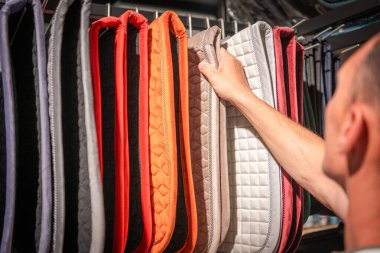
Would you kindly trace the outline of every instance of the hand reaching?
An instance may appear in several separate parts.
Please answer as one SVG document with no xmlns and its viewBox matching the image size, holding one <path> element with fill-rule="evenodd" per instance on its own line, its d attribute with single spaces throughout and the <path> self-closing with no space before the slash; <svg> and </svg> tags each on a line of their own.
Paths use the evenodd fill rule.
<svg viewBox="0 0 380 253">
<path fill-rule="evenodd" d="M 205 62 L 201 62 L 198 66 L 200 71 L 205 77 L 209 82 L 219 97 L 234 104 L 242 95 L 252 93 L 245 76 L 245 74 L 241 64 L 234 56 L 229 53 L 223 48 L 221 48 L 220 55 L 219 68 L 217 69 L 211 65 Z"/>
</svg>

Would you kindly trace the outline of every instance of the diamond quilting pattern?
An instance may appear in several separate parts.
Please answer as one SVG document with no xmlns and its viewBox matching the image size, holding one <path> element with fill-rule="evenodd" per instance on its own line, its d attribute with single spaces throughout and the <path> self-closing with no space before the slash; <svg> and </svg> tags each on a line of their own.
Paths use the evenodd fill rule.
<svg viewBox="0 0 380 253">
<path fill-rule="evenodd" d="M 212 217 L 210 217 L 210 193 L 209 156 L 209 145 L 208 141 L 209 129 L 208 123 L 210 119 L 209 111 L 208 90 L 209 85 L 205 82 L 204 78 L 200 76 L 198 68 L 199 58 L 198 60 L 199 55 L 205 55 L 200 50 L 194 51 L 189 49 L 189 101 L 190 123 L 191 152 L 192 158 L 193 177 L 195 189 L 198 221 L 198 237 L 196 247 L 196 252 L 202 252 L 206 250 L 209 237 L 210 226 Z"/>
<path fill-rule="evenodd" d="M 163 203 L 162 199 L 156 197 L 158 192 L 161 194 L 168 192 L 164 190 L 165 186 L 161 185 L 158 175 L 160 174 L 164 177 L 168 174 L 163 172 L 165 171 L 167 165 L 165 156 L 164 135 L 162 115 L 162 103 L 161 105 L 162 92 L 160 84 L 160 76 L 152 76 L 150 81 L 149 94 L 150 103 L 149 104 L 150 110 L 149 129 L 151 157 L 151 173 L 152 183 L 151 188 L 153 202 L 153 206 L 156 211 L 154 214 L 154 221 L 158 221 L 157 216 L 166 215 L 162 213 L 168 203 Z M 157 231 L 157 229 L 153 231 L 153 237 L 158 241 L 163 235 L 164 231 Z M 151 67 L 159 68 L 160 64 L 151 64 Z M 155 222 L 156 226 L 161 227 L 163 226 Z M 157 50 L 155 54 L 160 55 Z M 159 70 L 156 70 L 155 73 L 159 73 Z"/>
<path fill-rule="evenodd" d="M 220 177 L 219 154 L 219 100 L 208 82 L 200 73 L 198 69 L 198 65 L 201 61 L 205 61 L 217 67 L 218 60 L 216 51 L 219 46 L 220 34 L 219 28 L 213 27 L 205 31 L 199 33 L 189 40 L 189 101 L 191 150 L 192 164 L 197 208 L 198 228 L 198 236 L 195 249 L 195 252 L 215 252 L 220 242 L 221 224 Z"/>
<path fill-rule="evenodd" d="M 148 55 L 150 77 L 149 78 L 149 128 L 150 162 L 151 190 L 151 198 L 153 218 L 152 220 L 153 224 L 152 244 L 151 248 L 152 252 L 162 252 L 171 238 L 168 239 L 174 229 L 168 227 L 171 218 L 170 209 L 174 197 L 173 194 L 173 169 L 170 164 L 170 150 L 168 146 L 167 125 L 164 109 L 165 101 L 164 84 L 162 80 L 162 62 L 160 48 L 160 28 L 155 27 L 153 30 L 152 27 L 159 25 L 158 19 L 148 27 L 152 33 L 148 47 L 150 51 Z"/>
</svg>

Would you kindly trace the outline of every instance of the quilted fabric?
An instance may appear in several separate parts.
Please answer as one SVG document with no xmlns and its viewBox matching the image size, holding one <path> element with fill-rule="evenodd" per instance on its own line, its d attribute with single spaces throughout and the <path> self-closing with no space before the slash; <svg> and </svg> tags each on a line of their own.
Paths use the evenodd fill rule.
<svg viewBox="0 0 380 253">
<path fill-rule="evenodd" d="M 0 251 L 7 253 L 12 251 L 12 245 L 14 224 L 16 189 L 16 161 L 15 152 L 16 148 L 15 143 L 15 112 L 14 105 L 15 103 L 11 63 L 11 58 L 9 45 L 8 24 L 8 17 L 10 10 L 5 4 L 0 13 L 1 36 L 0 37 L 0 53 L 2 69 L 2 98 L 4 105 L 4 117 L 5 157 L 5 165 L 4 172 L 6 176 L 5 182 L 5 204 L 3 220 L 1 244 Z"/>
<path fill-rule="evenodd" d="M 1 10 L 1 64 L 3 68 L 3 81 L 2 92 L 4 104 L 5 119 L 3 123 L 5 127 L 6 155 L 4 163 L 6 167 L 5 209 L 1 211 L 4 219 L 0 252 L 21 251 L 31 251 L 48 252 L 50 248 L 50 240 L 51 232 L 50 221 L 52 214 L 51 163 L 46 74 L 46 53 L 43 22 L 43 16 L 40 1 L 15 0 L 7 2 Z M 17 28 L 10 26 L 17 15 L 24 7 L 26 7 L 23 19 Z M 14 35 L 10 46 L 9 37 L 10 33 Z"/>
<path fill-rule="evenodd" d="M 221 189 L 220 193 L 221 197 L 221 229 L 220 244 L 224 241 L 228 231 L 230 223 L 230 196 L 228 172 L 228 162 L 227 141 L 227 137 L 226 114 L 226 106 L 224 101 L 220 101 L 219 110 L 219 132 L 220 162 L 220 167 L 221 175 L 220 179 Z"/>
<path fill-rule="evenodd" d="M 92 23 L 90 30 L 92 73 L 96 127 L 99 142 L 98 143 L 100 170 L 102 178 L 106 179 L 106 175 L 110 170 L 114 170 L 112 179 L 103 183 L 108 185 L 115 186 L 113 196 L 106 196 L 106 202 L 108 198 L 114 201 L 114 209 L 112 206 L 107 211 L 107 202 L 106 205 L 106 212 L 110 218 L 107 225 L 111 230 L 113 222 L 113 235 L 107 235 L 110 239 L 106 240 L 106 250 L 109 250 L 107 242 L 113 237 L 113 252 L 124 252 L 128 235 L 129 207 L 129 156 L 126 88 L 126 26 L 129 17 L 132 13 L 128 11 L 119 18 L 111 17 L 106 17 Z M 103 48 L 99 50 L 99 38 L 100 29 L 109 27 L 114 28 L 116 32 L 114 43 L 111 36 L 110 44 L 105 44 L 107 48 Z M 114 57 L 114 80 L 112 77 L 112 68 L 107 71 L 103 71 L 102 75 L 111 75 L 109 80 L 100 80 L 100 60 L 111 59 L 111 64 Z M 99 51 L 115 50 L 114 51 L 113 57 L 105 56 L 100 59 Z M 104 67 L 110 67 L 109 63 L 105 62 Z M 114 125 L 107 125 L 111 123 L 115 121 Z M 112 217 L 114 211 L 114 221 Z M 106 167 L 107 172 L 103 171 Z"/>
<path fill-rule="evenodd" d="M 89 149 L 95 140 L 86 138 L 92 134 L 87 131 L 89 120 L 88 90 L 85 91 L 82 78 L 83 70 L 81 52 L 80 34 L 81 20 L 81 2 L 61 0 L 53 18 L 50 32 L 49 45 L 48 75 L 49 110 L 51 133 L 53 168 L 53 195 L 54 193 L 52 252 L 59 252 L 65 251 L 72 252 L 87 252 L 99 242 L 101 245 L 101 240 L 95 242 L 99 237 L 92 238 L 93 233 L 92 226 L 98 228 L 94 231 L 94 235 L 99 234 L 99 228 L 103 222 L 101 218 L 98 224 L 94 224 L 92 218 L 101 211 L 97 210 L 93 213 L 91 201 L 99 200 L 99 190 L 96 197 L 93 192 L 97 189 L 92 189 L 94 176 L 92 168 L 94 151 Z M 93 207 L 99 207 L 99 203 Z"/>
<path fill-rule="evenodd" d="M 259 71 L 263 74 L 260 77 L 262 84 L 266 84 L 271 85 L 272 89 L 271 99 L 273 102 L 273 107 L 277 108 L 277 104 L 276 75 L 275 52 L 274 45 L 273 32 L 272 27 L 265 22 L 259 21 L 253 27 L 253 37 L 260 39 L 256 43 L 261 46 L 257 50 L 257 62 Z M 270 163 L 275 163 L 275 165 L 270 166 L 271 192 L 271 208 L 272 222 L 269 237 L 268 248 L 276 249 L 278 248 L 281 236 L 282 216 L 283 212 L 282 199 L 281 191 L 282 193 L 282 176 L 279 165 L 274 160 L 272 156 L 270 159 Z"/>
<path fill-rule="evenodd" d="M 198 64 L 203 61 L 206 61 L 217 68 L 220 45 L 220 29 L 215 26 L 197 34 L 189 39 L 189 99 L 190 121 L 191 152 L 194 184 L 197 204 L 198 232 L 198 237 L 195 249 L 196 252 L 216 252 L 221 242 L 221 230 L 222 222 L 221 218 L 222 208 L 221 198 L 229 199 L 229 195 L 221 197 L 221 178 L 220 156 L 226 156 L 226 154 L 221 153 L 219 141 L 227 136 L 220 136 L 219 126 L 220 128 L 220 103 L 219 99 L 208 82 L 200 73 L 198 69 Z M 225 169 L 223 172 L 229 172 Z"/>
<path fill-rule="evenodd" d="M 148 55 L 149 65 L 149 129 L 150 153 L 151 197 L 153 220 L 153 230 L 151 252 L 163 252 L 166 248 L 169 252 L 178 251 L 190 252 L 194 249 L 197 236 L 197 222 L 194 191 L 190 156 L 189 137 L 188 94 L 187 37 L 185 28 L 177 15 L 168 10 L 152 23 L 149 27 Z M 181 203 L 185 204 L 184 211 L 177 207 L 177 203 Z M 178 219 L 180 213 L 185 216 Z M 183 198 L 179 199 L 183 190 Z M 172 38 L 171 34 L 175 36 L 176 40 Z M 177 187 L 183 183 L 183 187 Z"/>
<path fill-rule="evenodd" d="M 279 167 L 248 120 L 233 106 L 229 104 L 227 108 L 227 132 L 231 205 L 231 221 L 226 239 L 218 250 L 224 252 L 273 252 L 277 250 L 280 233 L 282 211 L 281 206 L 281 178 L 279 172 Z M 259 22 L 245 29 L 236 34 L 226 41 L 227 50 L 240 60 L 245 71 L 248 82 L 253 92 L 271 106 L 275 107 L 275 97 L 276 91 L 274 83 L 270 61 L 268 57 L 273 54 L 273 35 L 268 25 L 263 22 Z"/>
<path fill-rule="evenodd" d="M 273 32 L 274 34 L 275 51 L 276 67 L 276 77 L 277 93 L 278 105 L 277 110 L 283 114 L 288 115 L 286 88 L 289 84 L 287 68 L 288 64 L 286 56 L 286 47 L 282 48 L 282 40 L 286 39 L 287 43 L 294 33 L 292 29 L 288 28 L 279 29 L 275 28 Z M 286 246 L 286 242 L 288 241 L 293 220 L 293 193 L 292 178 L 288 175 L 286 171 L 282 169 L 282 185 L 283 205 L 284 215 L 283 213 L 282 231 L 281 242 L 280 243 L 279 252 L 284 252 Z M 286 38 L 289 36 L 290 38 Z"/>
<path fill-rule="evenodd" d="M 298 108 L 299 116 L 299 123 L 306 127 L 306 126 L 311 125 L 305 121 L 308 121 L 304 119 L 304 100 L 305 102 L 304 93 L 304 79 L 303 81 L 304 75 L 304 50 L 303 46 L 299 43 L 297 41 L 296 48 L 296 70 L 297 76 L 296 75 L 297 90 Z M 303 205 L 304 209 L 303 216 L 303 222 L 304 224 L 307 220 L 310 214 L 310 208 L 311 202 L 310 195 L 305 189 L 303 192 L 304 198 Z"/>
<path fill-rule="evenodd" d="M 278 110 L 282 113 L 292 118 L 295 122 L 299 122 L 298 102 L 300 101 L 298 95 L 300 92 L 299 88 L 303 84 L 296 84 L 301 80 L 300 72 L 297 72 L 296 65 L 296 50 L 297 44 L 295 39 L 294 30 L 286 27 L 274 28 L 274 35 L 276 58 L 277 74 L 276 72 L 279 105 Z M 284 202 L 284 217 L 282 229 L 282 235 L 279 252 L 288 252 L 291 248 L 295 248 L 299 245 L 300 230 L 303 219 L 303 209 L 302 202 L 303 198 L 302 193 L 302 188 L 282 169 L 283 179 L 282 177 Z"/>
<path fill-rule="evenodd" d="M 115 85 L 115 28 L 109 27 L 102 31 L 101 39 L 99 41 L 99 52 L 100 74 L 102 86 L 101 87 L 101 100 L 94 95 L 94 105 L 101 103 L 102 114 L 107 115 L 106 119 L 102 121 L 102 139 L 98 141 L 98 145 L 102 144 L 104 158 L 103 162 L 104 170 L 101 176 L 103 185 L 105 210 L 106 226 L 105 251 L 112 251 L 114 240 L 114 230 L 116 214 L 115 212 L 116 204 L 116 191 L 119 190 L 116 185 L 115 177 L 117 174 L 115 165 L 116 165 L 115 153 L 116 149 L 115 140 L 115 127 L 117 123 L 116 120 L 115 107 L 116 103 L 115 94 L 116 89 L 114 83 Z M 91 58 L 93 59 L 93 54 L 91 54 Z M 120 192 L 117 196 L 121 196 Z M 92 65 L 94 62 L 92 59 Z M 94 87 L 94 93 L 96 90 Z"/>
<path fill-rule="evenodd" d="M 63 167 L 62 129 L 61 120 L 61 109 L 62 105 L 60 100 L 54 96 L 60 96 L 60 88 L 61 84 L 59 76 L 61 72 L 57 62 L 60 62 L 62 42 L 62 33 L 65 16 L 68 8 L 73 1 L 69 0 L 60 2 L 53 17 L 50 33 L 48 55 L 48 81 L 49 103 L 49 111 L 51 131 L 52 156 L 53 188 L 53 200 L 54 198 L 52 229 L 53 229 L 52 242 L 52 252 L 62 252 L 63 248 L 63 242 L 65 218 L 64 176 Z M 58 82 L 53 84 L 54 81 Z M 58 58 L 56 63 L 57 56 Z"/>
<path fill-rule="evenodd" d="M 304 102 L 303 95 L 303 77 L 304 69 L 303 71 L 304 61 L 304 50 L 303 46 L 299 43 L 297 41 L 296 46 L 296 79 L 297 93 L 297 97 L 298 113 L 299 123 L 303 124 L 304 121 L 303 116 L 304 115 L 303 110 L 303 100 Z"/>
<path fill-rule="evenodd" d="M 126 54 L 127 60 L 127 106 L 128 110 L 127 114 L 129 119 L 138 119 L 137 124 L 135 120 L 128 120 L 129 135 L 128 135 L 130 150 L 129 148 L 130 164 L 130 177 L 134 179 L 131 180 L 129 209 L 130 209 L 128 238 L 126 247 L 126 251 L 145 252 L 149 251 L 152 234 L 152 222 L 150 197 L 149 158 L 148 113 L 148 56 L 147 52 L 148 48 L 148 28 L 147 19 L 140 14 L 131 11 L 129 16 L 125 15 L 121 16 L 120 20 L 127 30 L 127 50 Z"/>
<path fill-rule="evenodd" d="M 91 236 L 90 253 L 100 253 L 104 251 L 105 233 L 105 221 L 104 206 L 103 193 L 100 176 L 98 152 L 96 131 L 94 115 L 93 100 L 90 59 L 89 36 L 88 30 L 90 17 L 91 5 L 91 0 L 84 0 L 82 3 L 80 25 L 80 36 L 79 34 L 80 46 L 78 56 L 80 59 L 80 68 L 79 79 L 83 88 L 83 104 L 85 115 L 85 123 L 87 151 L 88 173 L 91 198 L 91 220 L 96 222 L 91 222 Z"/>
<path fill-rule="evenodd" d="M 294 64 L 295 64 L 295 86 L 296 94 L 295 94 L 297 102 L 297 107 L 295 113 L 298 117 L 297 123 L 303 124 L 303 65 L 304 53 L 303 46 L 296 42 L 296 48 Z M 302 238 L 302 233 L 304 221 L 305 217 L 304 218 L 305 211 L 304 207 L 305 197 L 304 195 L 305 193 L 302 187 L 293 180 L 293 189 L 296 189 L 294 196 L 297 210 L 296 215 L 297 223 L 296 221 L 295 235 L 294 240 L 290 248 L 289 252 L 296 252 L 297 248 L 298 248 Z"/>
<path fill-rule="evenodd" d="M 6 146 L 5 137 L 6 139 L 5 130 L 5 117 L 4 110 L 3 89 L 2 78 L 1 63 L 1 59 L 0 61 L 0 247 L 1 245 L 1 241 L 3 229 L 4 215 L 5 211 L 6 191 Z"/>
</svg>

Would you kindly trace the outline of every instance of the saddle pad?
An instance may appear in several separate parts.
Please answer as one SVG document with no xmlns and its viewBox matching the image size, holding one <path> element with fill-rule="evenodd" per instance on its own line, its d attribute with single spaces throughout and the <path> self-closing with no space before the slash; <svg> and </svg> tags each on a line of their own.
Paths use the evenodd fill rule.
<svg viewBox="0 0 380 253">
<path fill-rule="evenodd" d="M 3 229 L 5 208 L 6 194 L 6 148 L 5 137 L 6 139 L 5 130 L 5 118 L 4 109 L 3 90 L 2 75 L 1 64 L 1 60 L 0 61 L 0 248 L 1 246 L 1 241 Z"/>
<path fill-rule="evenodd" d="M 310 204 L 307 211 L 305 209 L 305 203 L 310 203 L 310 196 L 308 192 L 304 191 L 304 189 L 293 180 L 293 189 L 297 189 L 295 191 L 296 208 L 297 207 L 296 217 L 298 220 L 295 234 L 295 238 L 290 249 L 290 252 L 296 252 L 301 241 L 302 237 L 303 225 L 305 221 L 305 216 L 308 216 L 308 213 L 310 213 Z M 298 120 L 297 123 L 303 124 L 303 65 L 304 55 L 303 46 L 296 41 L 295 63 L 295 82 L 296 88 L 297 108 L 296 112 L 298 116 Z"/>
<path fill-rule="evenodd" d="M 285 115 L 288 115 L 288 111 L 290 111 L 287 107 L 287 90 L 286 86 L 289 85 L 287 66 L 288 66 L 287 57 L 286 47 L 283 48 L 282 44 L 284 40 L 290 41 L 286 38 L 294 33 L 292 29 L 288 28 L 276 28 L 273 30 L 274 36 L 275 53 L 276 67 L 276 75 L 277 95 L 278 105 L 277 110 Z M 283 207 L 283 214 L 282 231 L 279 252 L 285 252 L 286 242 L 291 239 L 290 231 L 292 226 L 293 220 L 293 192 L 292 179 L 285 170 L 282 169 L 282 185 Z"/>
<path fill-rule="evenodd" d="M 81 2 L 70 0 L 61 0 L 58 5 L 52 22 L 49 41 L 48 76 L 49 110 L 51 133 L 53 168 L 53 195 L 54 193 L 52 252 L 88 252 L 93 245 L 92 241 L 99 238 L 92 238 L 92 224 L 99 221 L 92 221 L 92 212 L 89 168 L 92 164 L 88 160 L 87 140 L 86 123 L 86 109 L 85 105 L 84 90 L 82 83 L 82 75 L 79 37 L 81 13 Z M 92 144 L 95 140 L 89 140 Z"/>
<path fill-rule="evenodd" d="M 304 68 L 303 70 L 304 64 L 304 48 L 300 43 L 296 42 L 296 78 L 297 96 L 298 116 L 300 125 L 301 123 L 302 125 L 304 121 L 303 116 L 303 100 L 304 102 L 303 93 L 303 78 Z"/>
<path fill-rule="evenodd" d="M 286 27 L 274 28 L 275 40 L 277 68 L 277 88 L 282 91 L 278 93 L 279 107 L 280 112 L 288 116 L 294 121 L 299 123 L 298 100 L 299 87 L 296 80 L 300 78 L 299 73 L 296 68 L 296 50 L 297 44 L 295 37 L 294 30 Z M 299 238 L 303 227 L 299 225 L 303 223 L 303 190 L 283 169 L 284 210 L 286 210 L 284 214 L 283 232 L 279 252 L 288 252 L 290 248 L 294 247 L 293 243 L 299 245 Z M 291 198 L 294 200 L 286 201 Z M 289 192 L 291 188 L 293 192 Z"/>
<path fill-rule="evenodd" d="M 82 3 L 80 25 L 80 49 L 78 55 L 80 59 L 80 67 L 79 80 L 83 88 L 84 107 L 85 115 L 87 154 L 89 181 L 91 200 L 91 220 L 96 221 L 91 223 L 91 238 L 90 253 L 100 253 L 104 252 L 105 232 L 105 219 L 103 193 L 100 176 L 98 152 L 96 131 L 94 115 L 93 99 L 91 71 L 89 40 L 89 32 L 88 34 L 91 6 L 91 0 L 84 0 Z"/>
<path fill-rule="evenodd" d="M 219 126 L 220 118 L 220 103 L 219 99 L 210 85 L 204 77 L 199 73 L 198 64 L 204 60 L 217 68 L 220 48 L 220 40 L 221 34 L 219 27 L 215 26 L 197 34 L 189 39 L 189 96 L 191 152 L 193 174 L 195 193 L 197 203 L 198 237 L 195 249 L 196 252 L 216 252 L 221 242 L 221 232 L 222 222 L 221 218 L 222 208 L 221 198 L 229 199 L 229 196 L 221 196 L 221 173 L 227 173 L 226 177 L 228 178 L 228 170 L 221 170 L 220 156 L 227 156 L 221 153 L 219 141 L 227 136 L 220 136 Z"/>
<path fill-rule="evenodd" d="M 30 252 L 36 251 L 43 252 L 48 252 L 50 248 L 50 240 L 51 232 L 50 221 L 52 213 L 51 164 L 46 73 L 46 54 L 43 16 L 40 1 L 24 0 L 16 0 L 5 3 L 1 10 L 1 64 L 3 68 L 3 85 L 2 90 L 4 103 L 6 155 L 4 163 L 6 166 L 5 213 L 2 233 L 1 252 L 21 251 Z M 24 7 L 26 7 L 22 19 L 19 18 Z M 10 45 L 8 36 L 13 36 Z M 11 25 L 18 23 L 18 27 Z"/>
<path fill-rule="evenodd" d="M 149 27 L 148 57 L 149 63 L 149 130 L 150 152 L 151 197 L 153 217 L 153 232 L 151 252 L 162 252 L 166 249 L 169 252 L 179 251 L 192 252 L 195 246 L 197 235 L 197 221 L 193 181 L 190 156 L 189 135 L 188 82 L 188 72 L 187 37 L 185 28 L 176 14 L 168 10 L 152 23 Z"/>
<path fill-rule="evenodd" d="M 91 61 L 94 98 L 95 117 L 98 140 L 103 140 L 98 142 L 100 168 L 101 176 L 104 180 L 106 223 L 106 229 L 114 231 L 106 234 L 106 251 L 110 250 L 110 242 L 113 237 L 113 252 L 124 252 L 128 233 L 129 207 L 129 165 L 128 130 L 126 95 L 126 26 L 122 24 L 119 18 L 113 17 L 106 17 L 92 23 L 90 30 L 90 39 Z M 100 30 L 104 28 L 113 28 L 104 32 L 99 36 Z M 126 12 L 126 23 L 130 12 Z"/>
<path fill-rule="evenodd" d="M 129 15 L 125 14 L 120 17 L 121 23 L 127 28 L 127 49 L 126 53 L 127 65 L 127 114 L 129 119 L 128 124 L 128 133 L 130 165 L 130 178 L 132 178 L 130 186 L 129 219 L 129 227 L 128 238 L 126 248 L 126 252 L 147 252 L 150 247 L 152 235 L 152 222 L 150 196 L 149 157 L 148 112 L 148 25 L 147 19 L 140 14 L 131 11 Z"/>
<path fill-rule="evenodd" d="M 220 176 L 221 192 L 220 191 L 221 199 L 221 228 L 220 245 L 224 241 L 228 231 L 230 223 L 230 199 L 228 171 L 228 162 L 227 141 L 227 137 L 226 114 L 226 106 L 225 101 L 220 101 L 219 108 L 219 145 L 220 153 L 219 157 L 221 178 Z"/>
<path fill-rule="evenodd" d="M 223 252 L 276 252 L 279 238 L 282 212 L 281 207 L 281 189 L 279 167 L 250 123 L 233 105 L 227 104 L 227 132 L 231 205 L 231 221 L 227 237 L 219 249 Z M 274 107 L 275 103 L 274 97 L 276 93 L 274 82 L 271 76 L 271 69 L 268 61 L 269 51 L 273 49 L 273 36 L 271 31 L 265 23 L 260 22 L 239 32 L 226 41 L 225 45 L 228 51 L 240 60 L 245 71 L 248 82 L 253 92 L 271 106 Z"/>
<path fill-rule="evenodd" d="M 304 117 L 304 115 L 308 116 L 309 115 L 307 110 L 305 110 L 306 105 L 307 104 L 303 102 L 307 100 L 305 97 L 308 92 L 307 89 L 304 89 L 304 48 L 301 44 L 297 42 L 296 55 L 297 80 L 297 92 L 299 115 L 300 123 L 307 128 L 310 128 L 310 123 L 308 117 Z M 306 222 L 310 215 L 311 207 L 311 202 L 310 195 L 304 188 L 303 193 L 304 199 L 303 204 L 304 208 L 303 217 L 303 224 Z M 330 73 L 332 72 L 327 72 Z"/>
</svg>

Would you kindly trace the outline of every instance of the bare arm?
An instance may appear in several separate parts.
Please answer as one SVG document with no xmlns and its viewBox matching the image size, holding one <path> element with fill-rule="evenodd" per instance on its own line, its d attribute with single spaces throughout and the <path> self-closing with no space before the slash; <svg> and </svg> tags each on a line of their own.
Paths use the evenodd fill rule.
<svg viewBox="0 0 380 253">
<path fill-rule="evenodd" d="M 240 62 L 226 51 L 222 49 L 219 69 L 214 68 L 209 64 L 200 65 L 200 70 L 207 78 L 219 96 L 235 105 L 246 117 L 257 131 L 273 155 L 282 167 L 303 187 L 307 190 L 323 204 L 327 207 L 332 210 L 343 219 L 345 219 L 347 210 L 347 197 L 342 187 L 323 173 L 322 168 L 322 163 L 324 152 L 324 141 L 319 137 L 275 110 L 255 96 L 251 91 L 248 85 L 241 66 Z"/>
</svg>

